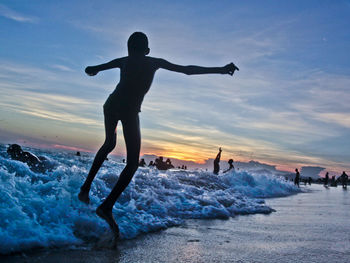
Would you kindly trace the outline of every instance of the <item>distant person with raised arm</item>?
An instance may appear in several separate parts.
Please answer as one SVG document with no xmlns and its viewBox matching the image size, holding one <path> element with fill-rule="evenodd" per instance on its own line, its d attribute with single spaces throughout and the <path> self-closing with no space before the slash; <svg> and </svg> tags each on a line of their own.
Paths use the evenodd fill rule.
<svg viewBox="0 0 350 263">
<path fill-rule="evenodd" d="M 104 107 L 105 140 L 102 146 L 97 153 L 85 182 L 81 187 L 78 199 L 85 203 L 90 203 L 89 194 L 92 182 L 106 157 L 116 146 L 116 128 L 119 121 L 122 123 L 127 155 L 127 163 L 120 175 L 116 184 L 111 192 L 101 205 L 97 208 L 96 212 L 98 216 L 106 221 L 117 237 L 119 234 L 119 229 L 112 215 L 112 209 L 118 198 L 127 186 L 138 168 L 141 140 L 139 118 L 139 114 L 144 96 L 150 88 L 156 71 L 159 69 L 164 69 L 189 75 L 202 74 L 226 74 L 233 75 L 235 71 L 239 69 L 232 63 L 222 67 L 214 67 L 184 66 L 171 63 L 163 59 L 147 56 L 150 52 L 147 36 L 141 32 L 135 32 L 128 38 L 128 56 L 116 59 L 104 64 L 93 66 L 89 66 L 84 70 L 89 76 L 93 76 L 102 71 L 115 68 L 120 68 L 120 82 L 105 102 Z"/>
<path fill-rule="evenodd" d="M 213 173 L 217 175 L 219 172 L 220 168 L 219 164 L 221 156 L 221 155 L 222 150 L 220 146 L 219 151 L 214 161 L 214 168 Z"/>
</svg>

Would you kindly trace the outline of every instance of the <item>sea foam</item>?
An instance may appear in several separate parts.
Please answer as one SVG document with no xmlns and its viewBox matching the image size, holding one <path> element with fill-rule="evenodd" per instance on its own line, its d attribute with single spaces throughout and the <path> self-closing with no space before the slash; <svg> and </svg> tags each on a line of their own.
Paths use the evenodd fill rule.
<svg viewBox="0 0 350 263">
<path fill-rule="evenodd" d="M 116 182 L 124 164 L 111 160 L 105 162 L 92 185 L 91 197 L 91 204 L 87 206 L 77 200 L 77 195 L 93 160 L 93 156 L 83 156 L 79 157 L 70 152 L 60 152 L 26 149 L 38 155 L 45 156 L 49 160 L 52 170 L 40 173 L 33 173 L 25 163 L 9 159 L 4 144 L 0 148 L 0 254 L 6 254 L 44 247 L 80 246 L 96 242 L 108 229 L 107 224 L 97 217 L 94 211 L 101 202 L 110 192 Z M 216 218 L 225 219 L 241 214 L 269 213 L 275 211 L 264 203 L 264 198 L 286 196 L 301 191 L 291 183 L 269 172 L 259 173 L 240 171 L 235 171 L 217 175 L 204 171 L 191 171 L 177 170 L 159 171 L 155 168 L 139 168 L 130 184 L 118 200 L 114 207 L 113 212 L 120 229 L 122 239 L 129 239 L 141 234 L 183 224 L 185 219 L 207 219 Z"/>
</svg>

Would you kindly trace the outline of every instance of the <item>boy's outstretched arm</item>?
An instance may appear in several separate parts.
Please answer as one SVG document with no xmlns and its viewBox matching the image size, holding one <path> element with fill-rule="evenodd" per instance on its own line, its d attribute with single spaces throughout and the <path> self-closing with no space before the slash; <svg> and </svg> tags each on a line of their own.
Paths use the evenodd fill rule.
<svg viewBox="0 0 350 263">
<path fill-rule="evenodd" d="M 93 76 L 97 74 L 100 71 L 107 70 L 113 68 L 120 68 L 122 64 L 122 62 L 124 58 L 117 58 L 119 59 L 115 59 L 107 63 L 102 64 L 94 66 L 90 66 L 86 67 L 85 71 L 89 76 Z"/>
<path fill-rule="evenodd" d="M 156 62 L 158 62 L 158 67 L 161 68 L 166 69 L 171 71 L 183 73 L 188 75 L 201 74 L 228 74 L 233 75 L 235 70 L 240 70 L 232 63 L 225 65 L 227 66 L 221 67 L 207 67 L 195 66 L 191 65 L 189 66 L 185 66 L 174 64 L 171 63 L 163 59 L 160 59 Z"/>
</svg>

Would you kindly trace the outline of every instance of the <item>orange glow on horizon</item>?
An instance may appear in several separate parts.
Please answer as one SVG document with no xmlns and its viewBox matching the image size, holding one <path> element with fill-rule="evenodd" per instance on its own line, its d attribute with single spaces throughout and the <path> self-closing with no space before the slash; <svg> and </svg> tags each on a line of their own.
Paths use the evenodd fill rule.
<svg viewBox="0 0 350 263">
<path fill-rule="evenodd" d="M 92 151 L 86 149 L 77 147 L 63 145 L 57 144 L 52 145 L 52 147 L 56 149 L 61 149 L 75 151 L 90 152 Z"/>
</svg>

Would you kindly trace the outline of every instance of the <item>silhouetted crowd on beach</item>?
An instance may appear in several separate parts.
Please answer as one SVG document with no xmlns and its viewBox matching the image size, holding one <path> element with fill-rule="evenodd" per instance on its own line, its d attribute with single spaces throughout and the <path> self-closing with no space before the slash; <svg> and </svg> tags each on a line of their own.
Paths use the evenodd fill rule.
<svg viewBox="0 0 350 263">
<path fill-rule="evenodd" d="M 159 170 L 166 170 L 170 169 L 175 168 L 170 159 L 168 158 L 165 162 L 162 156 L 159 157 L 154 160 L 156 161 L 150 161 L 148 165 L 148 167 L 155 167 Z M 214 164 L 213 162 L 214 167 L 213 174 L 218 174 L 220 170 L 220 166 L 219 164 L 220 162 L 222 149 L 220 148 L 219 147 L 219 152 L 214 160 Z M 224 170 L 223 173 L 225 173 L 231 170 L 234 170 L 233 159 L 229 159 L 228 163 L 229 165 L 228 169 Z M 147 167 L 147 165 L 143 157 L 139 162 L 139 166 L 142 167 Z M 178 166 L 177 169 L 180 169 L 187 170 L 187 166 L 185 165 L 181 165 L 183 166 Z"/>
<path fill-rule="evenodd" d="M 327 172 L 323 180 L 323 183 L 326 188 L 330 187 L 329 186 L 333 187 L 337 187 L 339 183 L 340 184 L 341 184 L 344 189 L 346 190 L 349 179 L 348 175 L 347 175 L 344 170 L 343 172 L 337 179 L 335 175 L 332 176 L 330 180 L 329 175 L 329 173 Z"/>
<path fill-rule="evenodd" d="M 144 158 L 141 159 L 139 163 L 139 167 L 150 167 L 150 168 L 154 167 L 158 169 L 159 170 L 166 170 L 175 168 L 175 167 L 169 157 L 164 162 L 164 158 L 161 156 L 152 161 L 151 160 L 147 166 L 146 162 Z M 178 169 L 187 170 L 187 166 L 185 165 L 180 166 L 176 167 Z"/>
<path fill-rule="evenodd" d="M 316 180 L 314 180 L 310 177 L 301 177 L 300 173 L 297 168 L 296 170 L 295 168 L 295 176 L 293 180 L 295 185 L 299 187 L 300 187 L 300 183 L 303 182 L 306 186 L 307 184 L 311 185 L 312 182 L 317 183 L 322 183 L 326 188 L 331 187 L 337 187 L 340 183 L 344 189 L 346 189 L 349 182 L 349 178 L 345 171 L 337 178 L 336 179 L 336 175 L 333 175 L 330 179 L 328 171 L 326 173 L 324 178 L 319 178 Z M 285 180 L 288 180 L 287 176 Z"/>
<path fill-rule="evenodd" d="M 142 167 L 155 167 L 159 170 L 166 170 L 170 169 L 175 168 L 170 159 L 168 158 L 164 161 L 162 156 L 161 156 L 157 158 L 153 161 L 150 161 L 148 165 L 146 163 L 143 157 L 139 162 L 139 166 Z M 183 166 L 182 169 L 187 169 L 187 167 Z"/>
</svg>

